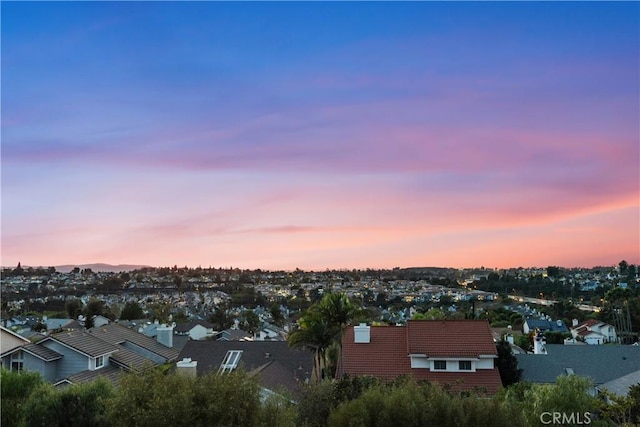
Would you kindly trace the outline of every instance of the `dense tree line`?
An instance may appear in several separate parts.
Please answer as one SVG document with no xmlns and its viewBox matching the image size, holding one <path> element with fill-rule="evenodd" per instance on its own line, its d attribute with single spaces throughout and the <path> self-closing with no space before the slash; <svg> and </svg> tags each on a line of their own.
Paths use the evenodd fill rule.
<svg viewBox="0 0 640 427">
<path fill-rule="evenodd" d="M 394 425 L 413 426 L 538 426 L 543 413 L 559 412 L 567 414 L 579 414 L 584 422 L 587 418 L 591 425 L 632 425 L 640 422 L 640 385 L 633 386 L 628 397 L 605 396 L 593 397 L 586 392 L 593 385 L 586 379 L 575 376 L 559 377 L 556 384 L 538 385 L 519 383 L 507 387 L 493 397 L 488 398 L 469 393 L 454 392 L 428 382 L 418 382 L 402 377 L 387 383 L 368 377 L 345 378 L 341 380 L 325 380 L 306 386 L 297 404 L 278 394 L 265 395 L 256 381 L 242 371 L 223 376 L 211 374 L 200 377 L 188 377 L 169 372 L 165 369 L 153 369 L 140 373 L 125 374 L 116 386 L 102 379 L 86 384 L 55 388 L 35 373 L 1 371 L 2 426 L 70 426 L 89 427 L 148 426 L 152 427 L 177 426 L 386 426 Z"/>
</svg>

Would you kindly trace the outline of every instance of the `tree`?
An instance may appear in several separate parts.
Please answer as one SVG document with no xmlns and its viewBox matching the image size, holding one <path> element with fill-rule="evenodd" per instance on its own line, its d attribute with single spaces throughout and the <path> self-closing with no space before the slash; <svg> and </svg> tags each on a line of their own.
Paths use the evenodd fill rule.
<svg viewBox="0 0 640 427">
<path fill-rule="evenodd" d="M 312 378 L 312 382 L 318 382 L 325 376 L 326 358 L 326 349 L 334 342 L 338 329 L 335 324 L 331 324 L 322 316 L 318 312 L 312 311 L 308 311 L 299 321 L 300 327 L 289 334 L 288 339 L 289 345 L 294 348 L 303 347 L 308 347 L 314 351 L 314 366 Z"/>
<path fill-rule="evenodd" d="M 505 387 L 518 382 L 521 378 L 522 370 L 517 367 L 517 359 L 512 353 L 510 344 L 502 339 L 496 344 L 498 354 L 497 365 L 503 386 Z"/>
<path fill-rule="evenodd" d="M 320 301 L 309 308 L 299 321 L 300 328 L 289 334 L 289 344 L 293 347 L 307 346 L 315 351 L 314 362 L 314 380 L 318 381 L 328 375 L 327 366 L 327 350 L 332 344 L 336 343 L 340 352 L 342 334 L 347 325 L 357 316 L 364 312 L 353 305 L 345 293 L 325 293 Z"/>
<path fill-rule="evenodd" d="M 258 426 L 263 419 L 278 419 L 278 424 L 282 425 L 282 419 L 275 414 L 273 405 L 269 406 L 270 414 L 264 414 L 260 399 L 260 389 L 255 379 L 250 378 L 242 371 L 235 371 L 227 375 L 218 375 L 212 373 L 199 377 L 190 377 L 179 375 L 166 375 L 155 368 L 141 374 L 131 373 L 126 375 L 120 380 L 118 392 L 111 401 L 109 407 L 109 420 L 112 426 L 117 427 L 134 426 L 138 427 L 185 426 Z"/>
<path fill-rule="evenodd" d="M 65 309 L 70 319 L 77 319 L 79 314 L 80 315 L 82 311 L 83 305 L 81 299 L 73 298 L 66 301 L 65 305 Z"/>
<path fill-rule="evenodd" d="M 141 319 L 144 317 L 144 313 L 142 309 L 139 304 L 135 301 L 131 301 L 126 303 L 122 311 L 120 316 L 120 320 L 132 320 Z"/>
<path fill-rule="evenodd" d="M 330 413 L 328 425 L 335 426 L 382 426 L 400 425 L 409 427 L 434 425 L 446 427 L 469 426 L 501 426 L 524 425 L 523 418 L 517 405 L 508 406 L 498 399 L 486 399 L 473 395 L 465 396 L 448 393 L 435 383 L 418 383 L 411 380 L 401 379 L 391 383 L 374 385 L 365 390 L 359 397 L 342 404 Z"/>
<path fill-rule="evenodd" d="M 24 416 L 24 406 L 25 402 L 33 391 L 44 382 L 43 378 L 36 372 L 29 372 L 9 371 L 3 368 L 0 372 L 0 394 L 2 397 L 1 426 L 19 426 Z"/>
<path fill-rule="evenodd" d="M 217 331 L 221 331 L 225 330 L 229 328 L 233 325 L 233 318 L 227 314 L 227 305 L 221 305 L 209 316 L 208 321 L 213 325 L 213 329 Z"/>
<path fill-rule="evenodd" d="M 112 385 L 105 379 L 98 379 L 89 383 L 83 384 L 75 384 L 67 387 L 60 391 L 49 384 L 42 384 L 33 391 L 25 403 L 24 424 L 30 426 L 88 427 L 106 427 L 110 425 L 107 420 L 107 404 L 113 393 Z"/>
<path fill-rule="evenodd" d="M 270 312 L 273 319 L 274 324 L 281 327 L 283 326 L 285 320 L 279 304 L 273 304 L 270 308 Z"/>
<path fill-rule="evenodd" d="M 618 264 L 619 266 L 619 271 L 620 275 L 626 275 L 627 271 L 628 265 L 627 261 L 623 260 Z"/>
<path fill-rule="evenodd" d="M 432 308 L 424 313 L 417 313 L 412 316 L 411 320 L 441 320 L 446 319 L 446 314 L 439 308 Z"/>
<path fill-rule="evenodd" d="M 93 317 L 99 315 L 103 315 L 104 311 L 104 302 L 94 298 L 87 303 L 85 310 L 86 321 L 85 319 L 85 328 L 89 329 L 93 327 Z"/>
<path fill-rule="evenodd" d="M 244 319 L 243 325 L 243 329 L 244 329 L 251 334 L 255 333 L 260 329 L 261 323 L 259 316 L 252 310 L 246 310 L 243 315 Z"/>
<path fill-rule="evenodd" d="M 524 405 L 524 410 L 529 419 L 530 425 L 538 425 L 540 421 L 540 415 L 544 412 L 557 412 L 569 414 L 576 413 L 584 414 L 593 412 L 599 405 L 597 399 L 588 394 L 593 385 L 592 381 L 587 378 L 574 375 L 558 376 L 555 384 L 544 384 L 536 385 L 525 392 L 523 401 Z"/>
</svg>

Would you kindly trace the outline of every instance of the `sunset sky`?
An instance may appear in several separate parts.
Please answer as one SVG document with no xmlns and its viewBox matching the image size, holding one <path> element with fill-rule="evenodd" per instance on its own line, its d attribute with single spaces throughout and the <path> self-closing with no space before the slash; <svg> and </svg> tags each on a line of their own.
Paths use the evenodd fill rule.
<svg viewBox="0 0 640 427">
<path fill-rule="evenodd" d="M 640 2 L 453 2 L 363 3 L 309 2 L 2 2 L 1 262 L 3 266 L 101 263 L 278 269 L 379 268 L 422 266 L 467 267 L 590 266 L 640 262 Z"/>
</svg>

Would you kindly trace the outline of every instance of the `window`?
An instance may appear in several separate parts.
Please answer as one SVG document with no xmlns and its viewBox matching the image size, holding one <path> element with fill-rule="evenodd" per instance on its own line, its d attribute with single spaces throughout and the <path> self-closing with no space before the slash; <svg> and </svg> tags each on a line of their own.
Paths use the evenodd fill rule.
<svg viewBox="0 0 640 427">
<path fill-rule="evenodd" d="M 100 356 L 95 358 L 95 369 L 98 369 L 104 366 L 105 364 L 104 356 Z"/>
<path fill-rule="evenodd" d="M 11 365 L 10 367 L 11 371 L 22 371 L 23 369 L 23 360 L 24 362 L 22 351 L 20 350 L 15 353 L 11 355 Z"/>
<path fill-rule="evenodd" d="M 444 360 L 435 360 L 434 363 L 434 370 L 446 370 L 447 366 L 446 365 L 446 361 Z"/>
<path fill-rule="evenodd" d="M 472 366 L 471 361 L 459 361 L 459 370 L 471 370 L 472 368 Z"/>
<path fill-rule="evenodd" d="M 241 356 L 242 352 L 241 350 L 229 350 L 225 356 L 218 372 L 220 374 L 233 371 L 237 366 Z"/>
</svg>

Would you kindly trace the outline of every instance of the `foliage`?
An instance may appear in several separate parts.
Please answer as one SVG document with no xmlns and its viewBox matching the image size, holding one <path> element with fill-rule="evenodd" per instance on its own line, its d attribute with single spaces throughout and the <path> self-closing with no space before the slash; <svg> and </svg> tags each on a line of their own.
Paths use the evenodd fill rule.
<svg viewBox="0 0 640 427">
<path fill-rule="evenodd" d="M 323 378 L 331 376 L 332 367 L 327 367 L 327 351 L 330 346 L 335 343 L 341 344 L 342 332 L 351 321 L 362 314 L 362 310 L 352 303 L 344 293 L 326 293 L 319 302 L 311 306 L 302 316 L 298 323 L 300 327 L 289 334 L 288 340 L 290 347 L 308 347 L 314 350 L 314 369 L 313 380 L 317 382 Z"/>
<path fill-rule="evenodd" d="M 446 313 L 442 309 L 438 308 L 432 308 L 423 313 L 417 313 L 412 316 L 411 320 L 442 320 L 447 318 Z"/>
<path fill-rule="evenodd" d="M 27 426 L 93 427 L 108 426 L 106 415 L 106 403 L 113 393 L 111 384 L 104 380 L 99 379 L 91 383 L 69 386 L 60 390 L 47 383 L 43 383 L 33 390 L 24 405 L 23 424 Z"/>
<path fill-rule="evenodd" d="M 303 426 L 312 427 L 325 426 L 331 412 L 335 408 L 333 383 L 330 379 L 322 381 L 308 385 L 304 388 L 302 396 L 298 403 L 298 424 Z"/>
<path fill-rule="evenodd" d="M 144 317 L 144 313 L 142 309 L 138 303 L 134 301 L 126 303 L 120 315 L 120 320 L 132 320 L 141 319 Z"/>
<path fill-rule="evenodd" d="M 83 305 L 81 300 L 76 298 L 72 298 L 74 299 L 69 299 L 65 304 L 65 309 L 70 319 L 77 319 L 79 314 L 80 315 L 82 311 Z"/>
<path fill-rule="evenodd" d="M 481 397 L 471 393 L 453 393 L 433 383 L 415 381 L 405 377 L 387 383 L 367 376 L 324 381 L 306 386 L 297 406 L 281 394 L 262 395 L 257 382 L 242 371 L 222 376 L 214 374 L 194 378 L 170 373 L 166 370 L 151 369 L 141 373 L 125 374 L 116 388 L 104 380 L 58 389 L 43 381 L 39 374 L 1 371 L 2 401 L 2 426 L 151 426 L 155 427 L 216 425 L 221 426 L 362 426 L 413 425 L 462 426 L 511 426 L 540 425 L 540 415 L 544 412 L 591 414 L 592 425 L 630 425 L 640 423 L 640 385 L 632 386 L 627 397 L 616 396 L 605 391 L 597 398 L 588 395 L 593 383 L 578 376 L 560 376 L 554 384 L 535 384 L 519 382 L 506 387 L 493 397 Z"/>
<path fill-rule="evenodd" d="M 497 348 L 498 357 L 496 364 L 500 374 L 502 385 L 505 387 L 520 381 L 522 370 L 517 367 L 517 358 L 512 353 L 510 344 L 505 341 L 499 341 L 496 346 Z"/>
<path fill-rule="evenodd" d="M 256 333 L 260 330 L 261 322 L 259 316 L 252 310 L 247 310 L 242 314 L 242 319 L 241 328 L 252 334 Z"/>
<path fill-rule="evenodd" d="M 521 335 L 516 338 L 516 342 L 515 344 L 527 352 L 529 352 L 533 351 L 533 332 L 528 333 L 530 334 L 525 334 Z"/>
<path fill-rule="evenodd" d="M 221 377 L 213 373 L 197 378 L 178 375 L 166 375 L 158 370 L 152 370 L 141 374 L 129 374 L 123 377 L 119 385 L 119 392 L 112 400 L 109 407 L 109 418 L 112 426 L 151 426 L 155 427 L 168 426 L 217 425 L 228 426 L 255 426 L 266 420 L 276 421 L 281 425 L 288 425 L 287 420 L 291 418 L 290 409 L 281 402 L 268 399 L 265 407 L 269 413 L 263 413 L 263 408 L 260 401 L 259 386 L 243 372 L 235 372 Z M 282 413 L 275 412 L 282 408 Z"/>
<path fill-rule="evenodd" d="M 291 427 L 296 426 L 297 414 L 295 404 L 280 395 L 270 395 L 263 402 L 258 424 L 267 427 Z"/>
<path fill-rule="evenodd" d="M 225 330 L 229 328 L 233 325 L 233 318 L 228 315 L 227 311 L 228 307 L 225 305 L 221 305 L 209 316 L 208 321 L 213 325 L 213 329 L 217 331 L 221 331 Z"/>
<path fill-rule="evenodd" d="M 24 403 L 34 390 L 43 383 L 43 379 L 38 373 L 32 372 L 19 372 L 2 369 L 0 372 L 0 393 L 2 397 L 1 426 L 18 426 L 24 414 Z"/>
<path fill-rule="evenodd" d="M 524 392 L 523 408 L 528 418 L 529 423 L 535 425 L 539 423 L 539 417 L 543 412 L 580 413 L 594 412 L 599 406 L 599 401 L 588 393 L 593 384 L 589 379 L 573 375 L 567 376 L 559 376 L 554 384 L 543 384 L 532 387 Z"/>
<path fill-rule="evenodd" d="M 339 405 L 330 415 L 328 425 L 333 426 L 385 426 L 392 425 L 415 426 L 433 425 L 444 426 L 508 426 L 521 424 L 522 418 L 515 409 L 507 407 L 500 400 L 480 398 L 474 395 L 468 396 L 451 395 L 435 384 L 425 383 L 417 383 L 411 380 L 407 380 L 386 384 L 371 385 L 360 397 Z"/>
<path fill-rule="evenodd" d="M 85 327 L 88 329 L 93 327 L 93 317 L 99 315 L 103 315 L 105 310 L 104 302 L 93 297 L 87 304 L 85 311 L 86 320 L 85 321 Z"/>
</svg>

